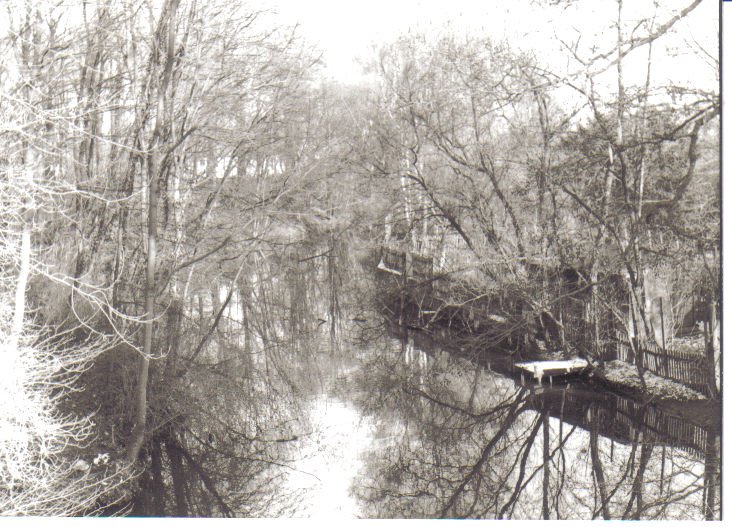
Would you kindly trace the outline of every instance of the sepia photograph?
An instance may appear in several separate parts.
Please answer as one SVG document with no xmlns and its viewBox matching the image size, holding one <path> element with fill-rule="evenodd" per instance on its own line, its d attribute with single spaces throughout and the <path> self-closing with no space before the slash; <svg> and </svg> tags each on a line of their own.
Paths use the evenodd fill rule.
<svg viewBox="0 0 732 527">
<path fill-rule="evenodd" d="M 722 348 L 722 19 L 732 0 L 371 0 L 0 0 L 0 519 L 81 517 L 310 519 L 314 520 L 401 519 L 722 521 L 723 517 Z"/>
</svg>

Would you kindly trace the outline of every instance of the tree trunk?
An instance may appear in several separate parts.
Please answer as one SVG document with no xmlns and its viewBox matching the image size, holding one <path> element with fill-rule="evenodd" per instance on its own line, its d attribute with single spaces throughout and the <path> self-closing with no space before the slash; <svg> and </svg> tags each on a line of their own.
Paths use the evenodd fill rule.
<svg viewBox="0 0 732 527">
<path fill-rule="evenodd" d="M 15 294 L 15 301 L 10 341 L 10 350 L 17 350 L 20 337 L 22 333 L 26 308 L 26 291 L 30 270 L 31 242 L 32 218 L 32 211 L 26 207 L 22 214 L 22 219 L 19 269 Z M 33 166 L 35 162 L 35 155 L 32 147 L 27 147 L 24 163 L 23 181 L 27 186 L 26 191 L 30 192 L 33 179 Z"/>
<path fill-rule="evenodd" d="M 705 461 L 704 476 L 704 487 L 705 491 L 704 508 L 704 514 L 705 520 L 721 520 L 716 513 L 716 499 L 719 483 L 719 440 L 717 435 L 711 430 L 707 430 L 707 436 L 704 463 Z"/>
<path fill-rule="evenodd" d="M 148 244 L 145 291 L 145 322 L 143 352 L 139 360 L 137 379 L 135 420 L 127 452 L 128 461 L 133 462 L 137 459 L 144 440 L 147 417 L 147 395 L 150 359 L 153 354 L 152 348 L 155 312 L 154 314 L 156 291 L 155 271 L 157 262 L 157 239 L 160 166 L 160 148 L 162 144 L 166 94 L 170 80 L 174 57 L 175 19 L 179 0 L 170 0 L 161 17 L 159 28 L 167 21 L 168 28 L 167 57 L 164 70 L 157 93 L 156 121 L 148 161 Z M 163 48 L 163 42 L 157 41 L 158 51 Z M 160 41 L 163 37 L 163 32 L 159 30 Z"/>
<path fill-rule="evenodd" d="M 165 515 L 165 488 L 163 478 L 162 469 L 161 442 L 159 437 L 154 437 L 151 442 L 150 456 L 151 458 L 151 489 L 150 489 L 152 509 L 152 514 L 159 517 Z"/>
<path fill-rule="evenodd" d="M 647 467 L 653 451 L 653 445 L 649 440 L 645 440 L 645 435 L 639 432 L 638 440 L 641 444 L 641 452 L 636 474 L 632 484 L 631 492 L 631 496 L 623 516 L 624 520 L 630 518 L 631 511 L 633 510 L 633 504 L 635 501 L 635 511 L 631 518 L 635 520 L 640 520 L 643 509 L 643 500 L 644 478 Z"/>
<path fill-rule="evenodd" d="M 165 440 L 166 451 L 171 467 L 171 472 L 175 502 L 175 516 L 180 517 L 186 517 L 188 513 L 185 490 L 185 474 L 183 464 L 183 458 L 180 447 L 170 431 L 170 435 Z"/>
<path fill-rule="evenodd" d="M 598 432 L 599 425 L 597 407 L 593 406 L 591 410 L 592 414 L 592 418 L 590 434 L 590 450 L 593 472 L 600 496 L 601 504 L 602 517 L 606 520 L 610 519 L 608 503 L 608 496 L 607 487 L 604 475 L 604 470 L 599 455 L 598 446 L 599 430 Z"/>
<path fill-rule="evenodd" d="M 542 517 L 545 521 L 550 519 L 549 512 L 549 496 L 550 474 L 550 456 L 549 443 L 550 439 L 549 420 L 549 415 L 547 410 L 543 410 L 542 415 L 543 439 L 543 473 L 542 496 Z"/>
<path fill-rule="evenodd" d="M 707 382 L 709 393 L 712 397 L 719 398 L 719 392 L 716 380 L 716 358 L 715 333 L 717 322 L 716 311 L 716 303 L 713 296 L 710 292 L 710 298 L 707 305 L 708 315 L 704 324 L 705 344 L 706 352 L 707 374 L 708 380 Z"/>
</svg>

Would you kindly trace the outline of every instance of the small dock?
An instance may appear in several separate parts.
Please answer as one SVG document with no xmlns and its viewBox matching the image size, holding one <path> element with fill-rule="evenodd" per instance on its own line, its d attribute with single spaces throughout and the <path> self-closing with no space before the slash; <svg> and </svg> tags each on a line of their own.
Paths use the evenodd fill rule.
<svg viewBox="0 0 732 527">
<path fill-rule="evenodd" d="M 574 359 L 550 361 L 539 361 L 518 363 L 514 366 L 521 371 L 521 375 L 522 385 L 525 381 L 525 375 L 528 374 L 530 378 L 534 378 L 539 385 L 545 377 L 548 377 L 551 385 L 554 377 L 566 377 L 572 375 L 583 373 L 589 367 L 589 363 L 585 359 L 575 358 Z"/>
</svg>

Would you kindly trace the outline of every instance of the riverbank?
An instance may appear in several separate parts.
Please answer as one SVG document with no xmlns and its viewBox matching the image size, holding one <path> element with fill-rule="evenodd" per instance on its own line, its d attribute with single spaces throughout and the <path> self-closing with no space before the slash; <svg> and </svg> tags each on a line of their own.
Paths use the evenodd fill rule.
<svg viewBox="0 0 732 527">
<path fill-rule="evenodd" d="M 615 396 L 628 398 L 634 402 L 634 407 L 645 407 L 652 406 L 665 414 L 702 428 L 719 431 L 721 427 L 721 415 L 719 402 L 678 383 L 645 371 L 646 391 L 643 390 L 636 368 L 621 361 L 608 361 L 603 368 L 596 364 L 587 372 L 569 379 L 555 379 L 555 388 L 559 389 L 566 384 L 571 384 L 574 390 L 581 389 L 588 397 L 600 400 L 611 399 Z M 390 332 L 395 338 L 410 339 L 416 347 L 426 350 L 440 349 L 512 379 L 517 385 L 521 384 L 520 370 L 514 367 L 516 363 L 528 360 L 562 360 L 571 358 L 568 354 L 560 352 L 511 353 L 485 345 L 479 334 L 453 333 L 448 330 L 406 330 L 395 324 L 390 326 Z M 549 389 L 549 382 L 544 381 L 542 390 Z"/>
<path fill-rule="evenodd" d="M 645 396 L 661 400 L 692 401 L 709 400 L 706 396 L 684 385 L 654 374 L 648 371 L 644 372 L 642 381 L 638 369 L 634 366 L 618 360 L 606 362 L 602 367 L 594 368 L 593 373 L 601 378 L 605 383 L 640 392 Z"/>
<path fill-rule="evenodd" d="M 523 361 L 552 361 L 578 358 L 593 359 L 578 352 L 567 343 L 559 347 L 557 341 L 547 342 L 547 334 L 539 335 L 538 329 L 529 324 L 525 316 L 510 320 L 505 316 L 495 316 L 495 307 L 488 296 L 473 292 L 467 300 L 447 302 L 441 298 L 456 288 L 461 291 L 465 289 L 443 279 L 438 289 L 437 282 L 414 283 L 404 289 L 401 283 L 390 283 L 384 272 L 377 272 L 383 294 L 382 307 L 387 318 L 396 324 L 397 320 L 409 328 L 438 338 L 461 355 L 470 355 L 473 360 L 481 360 L 480 355 L 488 348 L 492 354 L 502 355 L 501 366 L 511 376 L 515 363 Z M 706 392 L 702 374 L 689 365 L 689 358 L 683 355 L 670 357 L 663 356 L 664 360 L 676 360 L 674 364 L 662 363 L 690 383 L 682 383 L 680 379 L 672 380 L 654 373 L 659 371 L 652 367 L 645 370 L 642 381 L 636 367 L 627 360 L 633 360 L 627 343 L 618 337 L 616 353 L 610 353 L 602 367 L 594 364 L 592 370 L 604 389 L 629 395 L 640 400 L 672 400 L 682 403 L 690 401 L 709 401 L 719 406 Z M 658 365 L 659 359 L 654 350 L 642 350 L 650 364 Z M 468 346 L 454 345 L 461 340 L 469 342 Z"/>
</svg>

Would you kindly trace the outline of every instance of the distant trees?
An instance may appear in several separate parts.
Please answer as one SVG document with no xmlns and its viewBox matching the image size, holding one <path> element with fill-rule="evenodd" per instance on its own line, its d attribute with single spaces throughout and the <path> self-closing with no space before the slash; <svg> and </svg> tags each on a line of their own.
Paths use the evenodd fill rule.
<svg viewBox="0 0 732 527">
<path fill-rule="evenodd" d="M 660 325 L 652 276 L 673 275 L 679 296 L 669 303 L 663 332 L 681 317 L 681 295 L 703 304 L 707 353 L 717 357 L 719 289 L 718 93 L 653 84 L 653 46 L 700 3 L 696 0 L 660 22 L 651 15 L 630 35 L 618 1 L 617 38 L 612 46 L 583 58 L 577 48 L 567 48 L 576 67 L 572 73 L 549 71 L 536 56 L 490 38 L 408 35 L 383 48 L 372 64 L 378 84 L 350 88 L 317 81 L 318 57 L 292 28 L 269 28 L 265 14 L 231 2 L 183 0 L 77 3 L 19 0 L 7 3 L 0 58 L 0 206 L 0 325 L 5 359 L 13 372 L 1 385 L 9 400 L 0 421 L 14 439 L 5 444 L 0 472 L 3 510 L 44 514 L 85 513 L 124 498 L 93 488 L 93 478 L 127 478 L 133 465 L 148 467 L 142 487 L 157 490 L 139 509 L 228 515 L 259 510 L 253 502 L 280 477 L 267 471 L 283 453 L 295 401 L 284 395 L 301 372 L 289 359 L 312 352 L 322 332 L 332 353 L 342 347 L 342 318 L 350 303 L 365 302 L 352 280 L 366 251 L 384 242 L 459 263 L 474 292 L 503 292 L 530 313 L 513 313 L 517 329 L 535 315 L 554 316 L 557 297 L 548 269 L 577 268 L 594 296 L 587 317 L 598 343 L 603 309 L 623 322 L 628 333 L 650 339 Z M 82 438 L 95 439 L 115 462 L 77 476 L 73 464 L 93 451 Z M 629 82 L 623 68 L 628 56 L 648 49 L 646 76 L 640 84 Z M 605 298 L 597 285 L 618 274 L 634 299 Z M 209 476 L 216 469 L 241 491 L 221 490 Z M 616 93 L 596 89 L 597 78 L 613 73 Z M 218 437 L 219 451 L 209 456 L 208 434 Z M 582 100 L 576 108 L 563 99 L 569 89 Z M 97 410 L 95 431 L 87 417 Z"/>
<path fill-rule="evenodd" d="M 458 272 L 481 294 L 507 294 L 524 309 L 506 313 L 517 335 L 526 333 L 529 318 L 522 312 L 551 313 L 542 294 L 542 284 L 526 280 L 538 263 L 547 264 L 547 240 L 552 233 L 545 228 L 550 211 L 545 206 L 547 193 L 544 173 L 550 161 L 549 145 L 537 147 L 562 117 L 547 114 L 549 98 L 535 80 L 536 62 L 533 58 L 491 38 L 461 37 L 445 34 L 433 42 L 419 36 L 408 36 L 383 49 L 373 67 L 382 80 L 372 131 L 381 151 L 374 158 L 374 172 L 397 187 L 403 202 L 402 226 L 396 235 L 403 238 L 405 246 L 434 257 L 439 269 L 451 258 L 450 272 Z M 525 169 L 527 160 L 538 152 L 543 149 L 544 167 Z"/>
<path fill-rule="evenodd" d="M 513 149 L 511 131 L 528 125 L 527 105 L 531 96 L 530 86 L 520 71 L 531 63 L 530 59 L 513 52 L 506 45 L 494 43 L 488 39 L 463 41 L 447 35 L 433 45 L 417 37 L 406 38 L 383 50 L 377 65 L 384 82 L 383 115 L 388 116 L 383 129 L 377 131 L 389 157 L 390 165 L 377 167 L 383 172 L 394 174 L 404 180 L 403 189 L 416 188 L 416 199 L 426 199 L 426 209 L 416 204 L 409 205 L 428 217 L 434 217 L 458 234 L 478 257 L 483 259 L 496 255 L 503 266 L 520 265 L 526 258 L 524 218 L 516 211 L 515 192 L 521 176 L 511 168 L 512 156 L 505 154 Z"/>
<path fill-rule="evenodd" d="M 664 20 L 652 10 L 631 29 L 620 0 L 612 27 L 615 40 L 605 48 L 589 50 L 564 42 L 570 65 L 567 72 L 551 71 L 540 59 L 490 39 L 444 35 L 433 42 L 414 34 L 383 48 L 373 66 L 381 81 L 372 128 L 379 153 L 374 155 L 374 172 L 391 178 L 403 201 L 404 243 L 417 251 L 426 232 L 451 233 L 464 241 L 463 259 L 482 274 L 480 288 L 510 288 L 534 314 L 552 317 L 560 330 L 563 325 L 557 311 L 556 272 L 569 268 L 580 271 L 591 302 L 583 316 L 592 336 L 587 353 L 598 355 L 611 323 L 631 336 L 658 341 L 664 347 L 673 335 L 674 306 L 693 289 L 704 296 L 702 283 L 674 277 L 675 270 L 695 268 L 691 275 L 719 268 L 716 262 L 719 217 L 714 125 L 718 122 L 719 100 L 712 91 L 657 82 L 653 66 L 657 43 L 700 4 L 695 1 L 674 11 Z M 629 75 L 625 69 L 627 61 L 646 51 L 644 75 Z M 439 259 L 439 248 L 430 250 Z"/>
<path fill-rule="evenodd" d="M 47 416 L 52 427 L 55 408 L 82 399 L 67 393 L 85 384 L 105 409 L 96 430 L 82 417 L 58 423 L 58 441 L 107 438 L 106 446 L 117 464 L 124 445 L 128 462 L 137 462 L 151 436 L 178 438 L 178 430 L 169 430 L 171 416 L 196 410 L 177 405 L 173 395 L 210 342 L 206 334 L 215 330 L 226 307 L 197 322 L 206 328 L 195 341 L 184 339 L 191 326 L 187 308 L 198 284 L 206 284 L 219 296 L 221 271 L 205 279 L 197 273 L 212 273 L 208 262 L 216 255 L 219 269 L 238 287 L 238 277 L 256 278 L 258 266 L 249 267 L 267 244 L 282 242 L 268 233 L 279 210 L 277 203 L 307 184 L 308 169 L 289 145 L 308 122 L 297 123 L 297 116 L 307 117 L 302 106 L 306 73 L 315 60 L 291 32 L 259 27 L 259 14 L 222 4 L 172 1 L 164 4 L 145 2 L 82 4 L 72 8 L 50 2 L 9 4 L 9 25 L 5 36 L 1 109 L 5 118 L 1 149 L 6 220 L 3 238 L 5 315 L 8 361 L 25 361 L 16 381 L 26 383 L 29 397 L 40 405 L 28 415 Z M 37 462 L 55 462 L 65 485 L 82 484 L 74 499 L 59 493 L 67 505 L 43 501 L 39 485 L 47 485 L 43 492 L 55 493 L 58 483 L 26 480 L 11 474 L 19 466 L 32 470 L 31 460 L 8 460 L 2 472 L 9 498 L 15 495 L 12 511 L 45 514 L 93 512 L 96 498 L 107 492 L 69 471 L 76 451 L 56 445 Z M 20 408 L 9 408 L 4 423 L 19 418 Z M 117 383 L 103 382 L 112 367 Z M 31 312 L 38 329 L 27 328 Z M 57 439 L 48 431 L 47 447 Z M 178 460 L 190 455 L 184 445 Z M 21 492 L 31 502 L 16 501 Z M 132 378 L 135 361 L 141 365 Z"/>
</svg>

